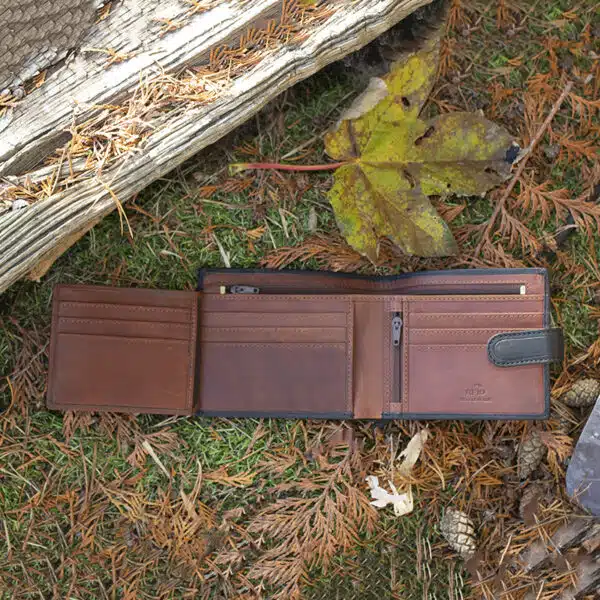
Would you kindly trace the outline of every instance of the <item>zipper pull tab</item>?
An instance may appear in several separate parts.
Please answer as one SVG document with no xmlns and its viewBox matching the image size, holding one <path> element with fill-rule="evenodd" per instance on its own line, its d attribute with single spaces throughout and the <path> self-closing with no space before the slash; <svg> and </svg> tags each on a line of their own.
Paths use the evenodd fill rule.
<svg viewBox="0 0 600 600">
<path fill-rule="evenodd" d="M 249 286 L 241 285 L 231 285 L 228 291 L 232 294 L 258 294 L 260 290 L 258 287 Z"/>
<path fill-rule="evenodd" d="M 394 347 L 399 347 L 400 345 L 401 336 L 403 323 L 400 313 L 396 313 L 392 320 L 392 343 Z"/>
</svg>

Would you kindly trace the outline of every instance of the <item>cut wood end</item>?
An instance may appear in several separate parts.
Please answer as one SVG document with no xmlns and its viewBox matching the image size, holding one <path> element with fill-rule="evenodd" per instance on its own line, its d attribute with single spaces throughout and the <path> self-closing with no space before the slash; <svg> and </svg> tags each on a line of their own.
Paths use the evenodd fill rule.
<svg viewBox="0 0 600 600">
<path fill-rule="evenodd" d="M 57 246 L 53 247 L 47 254 L 40 258 L 39 262 L 27 273 L 27 279 L 38 282 L 48 271 L 57 259 L 103 219 L 99 217 L 87 224 L 82 228 L 61 239 Z"/>
</svg>

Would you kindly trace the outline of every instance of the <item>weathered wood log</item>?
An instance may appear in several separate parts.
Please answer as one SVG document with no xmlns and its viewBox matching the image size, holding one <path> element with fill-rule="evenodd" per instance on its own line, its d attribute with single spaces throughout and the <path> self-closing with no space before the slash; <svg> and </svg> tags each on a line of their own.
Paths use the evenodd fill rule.
<svg viewBox="0 0 600 600">
<path fill-rule="evenodd" d="M 17 174 L 35 166 L 48 153 L 56 148 L 70 126 L 73 117 L 80 123 L 99 113 L 102 106 L 112 103 L 132 92 L 139 83 L 141 73 L 172 73 L 184 67 L 206 61 L 212 48 L 232 42 L 249 28 L 276 15 L 282 8 L 282 0 L 199 2 L 198 6 L 216 4 L 211 11 L 188 15 L 190 5 L 176 0 L 162 2 L 155 0 L 125 0 L 116 6 L 107 19 L 98 23 L 84 40 L 79 50 L 67 64 L 30 95 L 2 120 L 0 143 L 0 175 Z M 181 28 L 167 34 L 170 23 Z"/>
<path fill-rule="evenodd" d="M 97 26 L 76 58 L 17 106 L 0 134 L 0 175 L 9 176 L 8 183 L 47 181 L 50 194 L 25 209 L 0 214 L 0 292 L 44 262 L 48 264 L 96 222 L 140 190 L 250 118 L 278 94 L 332 62 L 360 48 L 429 0 L 359 0 L 326 4 L 328 12 L 310 22 L 288 42 L 280 40 L 286 26 L 269 25 L 269 19 L 289 9 L 289 3 L 278 0 L 222 2 L 200 14 L 173 13 L 158 27 L 159 9 L 149 10 L 150 5 L 158 6 L 164 15 L 172 3 L 125 0 L 106 21 Z M 231 78 L 213 78 L 209 68 L 185 76 L 182 83 L 192 82 L 201 93 L 197 97 L 187 89 L 179 95 L 182 78 L 172 77 L 188 64 L 204 65 L 226 46 L 245 35 L 244 44 L 252 42 L 253 31 L 263 28 L 261 53 L 253 55 L 247 67 L 241 66 Z M 152 92 L 166 107 L 153 115 L 146 110 L 142 127 L 133 117 L 127 122 L 127 111 L 116 111 L 112 104 L 128 101 L 130 109 Z M 98 157 L 97 143 L 86 151 L 73 152 L 82 133 L 73 124 L 86 123 L 90 139 L 97 130 L 106 142 L 106 159 Z M 37 172 L 33 167 L 60 147 L 70 129 L 76 135 L 64 148 L 61 160 Z M 127 123 L 127 142 L 107 131 L 118 126 L 118 118 Z M 275 30 L 281 36 L 271 44 L 263 40 Z M 107 66 L 107 58 L 125 61 Z M 180 29 L 165 33 L 174 23 Z M 124 12 L 118 20 L 118 9 Z"/>
<path fill-rule="evenodd" d="M 600 526 L 593 518 L 582 517 L 581 518 L 573 519 L 558 529 L 551 539 L 549 544 L 544 544 L 540 539 L 527 548 L 519 559 L 523 565 L 525 570 L 530 573 L 541 570 L 549 565 L 555 555 L 561 554 L 572 548 L 589 543 L 597 538 Z"/>
<path fill-rule="evenodd" d="M 526 571 L 531 574 L 539 572 L 554 565 L 554 569 L 573 570 L 573 585 L 558 595 L 557 600 L 581 600 L 589 594 L 597 594 L 600 589 L 600 559 L 598 555 L 598 547 L 600 543 L 600 525 L 596 519 L 585 517 L 572 519 L 558 529 L 548 543 L 538 540 L 525 550 L 519 558 L 520 563 Z M 540 595 L 531 591 L 524 600 L 535 600 Z M 573 553 L 567 561 L 565 557 L 569 551 Z"/>
<path fill-rule="evenodd" d="M 597 598 L 600 591 L 600 562 L 590 557 L 584 557 L 577 565 L 575 571 L 575 577 L 576 583 L 561 594 L 557 600 L 582 600 L 587 597 Z"/>
</svg>

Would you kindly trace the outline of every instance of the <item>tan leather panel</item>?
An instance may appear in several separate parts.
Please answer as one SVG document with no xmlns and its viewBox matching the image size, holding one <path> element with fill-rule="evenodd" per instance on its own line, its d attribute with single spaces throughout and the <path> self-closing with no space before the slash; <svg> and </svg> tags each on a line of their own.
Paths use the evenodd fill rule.
<svg viewBox="0 0 600 600">
<path fill-rule="evenodd" d="M 495 414 L 502 415 L 534 414 L 543 412 L 544 404 L 543 365 L 527 365 L 512 368 L 510 372 L 489 362 L 485 345 L 456 344 L 452 345 L 411 345 L 408 354 L 408 412 L 416 414 L 461 415 Z"/>
<path fill-rule="evenodd" d="M 382 310 L 381 304 L 369 302 L 355 302 L 354 307 L 355 323 L 354 366 L 354 418 L 361 419 L 380 419 L 383 412 L 384 396 L 384 367 L 385 323 L 388 314 Z"/>
<path fill-rule="evenodd" d="M 249 414 L 351 416 L 353 385 L 354 312 L 352 302 L 335 296 L 273 295 L 237 295 L 203 294 L 200 312 L 200 350 L 196 410 L 206 413 L 240 415 Z M 208 323 L 225 323 L 230 314 L 235 315 L 235 327 L 207 326 Z"/>
<path fill-rule="evenodd" d="M 164 291 L 86 286 L 55 286 L 53 301 L 53 315 L 47 403 L 50 408 L 65 410 L 105 410 L 140 413 L 192 414 L 193 408 L 194 365 L 197 342 L 197 294 L 193 292 Z"/>
</svg>

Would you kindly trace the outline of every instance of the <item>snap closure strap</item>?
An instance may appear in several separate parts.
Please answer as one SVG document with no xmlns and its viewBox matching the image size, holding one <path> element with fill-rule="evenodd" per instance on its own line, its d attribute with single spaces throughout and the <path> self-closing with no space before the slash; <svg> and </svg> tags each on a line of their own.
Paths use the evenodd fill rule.
<svg viewBox="0 0 600 600">
<path fill-rule="evenodd" d="M 532 364 L 543 364 L 555 361 L 562 361 L 564 352 L 563 335 L 561 329 L 528 330 L 515 332 L 498 333 L 489 339 L 487 347 L 489 360 L 496 366 L 505 367 Z"/>
</svg>

